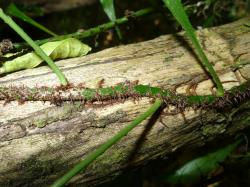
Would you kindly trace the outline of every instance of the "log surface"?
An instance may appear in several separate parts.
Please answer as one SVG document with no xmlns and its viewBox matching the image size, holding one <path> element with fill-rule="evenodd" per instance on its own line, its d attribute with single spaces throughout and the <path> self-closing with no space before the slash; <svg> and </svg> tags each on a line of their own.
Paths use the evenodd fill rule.
<svg viewBox="0 0 250 187">
<path fill-rule="evenodd" d="M 151 103 L 149 98 L 143 98 L 136 101 L 129 99 L 124 102 L 118 102 L 105 106 L 84 106 L 80 103 L 65 103 L 61 106 L 54 106 L 47 102 L 26 102 L 20 106 L 17 102 L 6 103 L 0 100 L 0 186 L 47 186 L 63 174 L 82 158 L 106 141 L 140 114 L 147 110 Z M 149 41 L 112 48 L 83 57 L 58 61 L 57 63 L 71 83 L 84 83 L 86 87 L 96 88 L 100 80 L 104 79 L 104 86 L 111 86 L 121 82 L 138 80 L 140 84 L 147 84 L 164 88 L 176 88 L 178 93 L 188 94 L 196 92 L 198 94 L 210 94 L 213 89 L 212 83 L 200 65 L 181 33 L 176 35 L 165 35 Z M 70 182 L 68 186 L 91 186 L 104 182 L 121 173 L 128 163 L 129 159 L 141 136 L 145 135 L 144 141 L 137 150 L 129 164 L 133 167 L 141 165 L 148 161 L 174 153 L 179 150 L 201 146 L 220 137 L 229 137 L 233 136 L 250 125 L 249 120 L 250 102 L 246 102 L 225 112 L 210 110 L 202 110 L 202 121 L 200 110 L 187 109 L 183 115 L 179 113 L 170 115 L 165 112 L 154 122 L 148 119 L 137 127 L 90 166 L 87 170 L 76 177 Z M 250 55 L 250 29 L 242 24 L 249 22 L 249 17 L 239 21 L 219 27 L 198 31 L 199 38 L 210 60 L 223 83 L 224 88 L 228 89 L 241 84 L 250 78 L 250 67 L 247 63 Z M 26 85 L 30 87 L 41 86 L 55 86 L 59 84 L 57 78 L 48 67 L 44 66 L 38 68 L 16 72 L 0 78 L 0 86 L 17 85 Z M 239 70 L 235 71 L 232 67 L 237 63 L 246 62 Z"/>
</svg>

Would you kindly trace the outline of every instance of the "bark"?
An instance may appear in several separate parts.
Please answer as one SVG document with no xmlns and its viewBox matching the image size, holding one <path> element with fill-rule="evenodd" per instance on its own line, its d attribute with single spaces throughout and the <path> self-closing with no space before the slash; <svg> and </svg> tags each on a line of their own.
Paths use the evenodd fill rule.
<svg viewBox="0 0 250 187">
<path fill-rule="evenodd" d="M 84 106 L 80 103 L 66 103 L 61 106 L 54 106 L 47 102 L 26 102 L 20 106 L 17 102 L 5 103 L 0 101 L 0 186 L 47 186 L 63 174 L 82 158 L 106 141 L 140 114 L 144 112 L 151 104 L 149 99 L 143 98 L 136 101 L 129 99 L 124 102 L 118 101 L 107 106 Z M 224 138 L 232 137 L 237 133 L 249 127 L 250 102 L 248 101 L 224 111 L 206 110 L 200 111 L 186 108 L 183 115 L 179 113 L 170 115 L 166 112 L 157 117 L 145 121 L 136 128 L 91 165 L 85 172 L 80 174 L 70 182 L 68 186 L 92 186 L 109 180 L 121 173 L 128 164 L 132 167 L 140 166 L 153 159 L 165 157 L 184 149 L 202 147 L 208 142 Z M 58 61 L 57 63 L 71 83 L 83 83 L 88 87 L 96 88 L 100 80 L 104 79 L 104 86 L 110 86 L 121 82 L 138 80 L 142 84 L 148 84 L 165 88 L 176 88 L 177 92 L 187 94 L 194 91 L 198 94 L 210 94 L 213 85 L 183 38 L 183 33 L 173 35 L 165 35 L 149 41 L 107 49 L 84 57 Z M 228 89 L 241 84 L 250 78 L 248 61 L 250 54 L 250 29 L 243 24 L 249 22 L 250 18 L 246 18 L 237 22 L 214 28 L 202 30 L 198 32 L 200 40 L 223 83 L 224 88 Z M 31 87 L 38 85 L 54 86 L 59 84 L 57 78 L 46 65 L 38 68 L 13 73 L 0 78 L 0 85 L 27 85 Z M 233 71 L 233 66 L 239 62 L 245 62 L 238 71 Z M 45 126 L 40 129 L 36 126 Z"/>
</svg>

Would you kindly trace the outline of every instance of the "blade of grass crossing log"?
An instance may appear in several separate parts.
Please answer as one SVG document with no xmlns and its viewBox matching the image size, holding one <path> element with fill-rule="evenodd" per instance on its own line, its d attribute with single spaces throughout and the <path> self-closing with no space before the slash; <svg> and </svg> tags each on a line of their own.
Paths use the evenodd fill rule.
<svg viewBox="0 0 250 187">
<path fill-rule="evenodd" d="M 113 145 L 119 141 L 119 140 L 125 136 L 133 129 L 139 124 L 147 118 L 154 114 L 160 107 L 162 105 L 162 101 L 160 99 L 156 99 L 155 103 L 144 113 L 139 116 L 135 119 L 133 121 L 111 138 L 105 143 L 103 144 L 93 152 L 92 152 L 83 160 L 82 160 L 77 164 L 67 173 L 55 182 L 51 187 L 60 187 L 65 185 L 69 180 L 80 172 L 85 170 L 87 167 L 89 165 L 96 159 L 100 156 Z"/>
<path fill-rule="evenodd" d="M 187 35 L 190 39 L 203 66 L 210 75 L 211 76 L 214 83 L 216 84 L 217 88 L 217 95 L 220 96 L 224 95 L 224 90 L 221 82 L 213 67 L 209 62 L 207 57 L 204 52 L 195 34 L 195 31 L 190 22 L 187 15 L 181 2 L 181 0 L 163 0 L 163 1 L 175 18 L 181 25 L 186 32 Z"/>
</svg>

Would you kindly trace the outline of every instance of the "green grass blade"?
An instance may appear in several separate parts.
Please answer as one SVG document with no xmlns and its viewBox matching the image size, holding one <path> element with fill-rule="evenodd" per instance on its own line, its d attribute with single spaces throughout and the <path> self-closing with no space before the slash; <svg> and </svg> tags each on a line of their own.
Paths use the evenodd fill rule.
<svg viewBox="0 0 250 187">
<path fill-rule="evenodd" d="M 116 18 L 114 6 L 114 0 L 100 0 L 101 3 L 104 11 L 111 21 L 115 22 L 116 20 Z M 118 36 L 120 40 L 122 39 L 122 35 L 120 30 L 118 26 L 115 27 L 115 28 Z"/>
<path fill-rule="evenodd" d="M 209 62 L 207 57 L 202 49 L 202 48 L 195 34 L 195 31 L 190 22 L 187 15 L 181 2 L 181 0 L 163 0 L 163 1 L 175 18 L 181 25 L 186 32 L 187 35 L 190 39 L 202 64 L 203 66 L 210 75 L 212 78 L 217 87 L 217 95 L 220 96 L 224 95 L 224 90 L 221 82 L 213 67 Z"/>
<path fill-rule="evenodd" d="M 125 136 L 134 128 L 144 120 L 148 117 L 154 114 L 157 110 L 161 106 L 162 102 L 160 99 L 156 99 L 155 103 L 149 108 L 146 112 L 139 116 L 128 125 L 111 138 L 105 143 L 98 148 L 97 147 L 96 151 L 92 152 L 83 160 L 82 160 L 66 174 L 55 182 L 51 187 L 60 187 L 62 186 L 69 181 L 69 180 L 80 172 L 85 170 L 89 164 L 91 164 L 94 160 L 100 156 L 113 145 L 118 142 L 121 138 Z"/>
<path fill-rule="evenodd" d="M 6 15 L 0 7 L 0 18 L 7 24 L 16 32 L 34 49 L 37 54 L 38 55 L 47 62 L 47 63 L 55 74 L 57 75 L 61 83 L 61 84 L 66 85 L 68 84 L 68 81 L 67 81 L 65 76 L 64 75 L 57 66 L 51 59 L 51 58 L 47 56 L 41 48 L 36 44 L 35 43 L 23 30 L 23 29 L 18 26 L 12 19 L 12 18 Z"/>
<path fill-rule="evenodd" d="M 25 22 L 26 22 L 35 27 L 49 34 L 50 35 L 55 36 L 59 36 L 53 32 L 42 25 L 38 23 L 31 18 L 26 15 L 20 10 L 18 8 L 14 3 L 11 3 L 6 9 L 6 13 L 10 15 L 18 18 Z"/>
</svg>

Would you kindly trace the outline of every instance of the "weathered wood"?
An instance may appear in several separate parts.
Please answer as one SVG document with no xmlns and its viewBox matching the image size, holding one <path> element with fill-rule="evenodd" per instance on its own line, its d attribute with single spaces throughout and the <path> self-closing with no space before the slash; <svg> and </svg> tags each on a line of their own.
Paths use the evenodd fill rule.
<svg viewBox="0 0 250 187">
<path fill-rule="evenodd" d="M 16 101 L 4 105 L 4 101 L 0 101 L 0 186 L 47 186 L 64 173 L 78 161 L 112 136 L 137 116 L 143 112 L 151 105 L 149 99 L 144 98 L 137 101 L 128 100 L 123 103 L 114 103 L 108 106 L 97 107 L 66 103 L 60 107 L 40 102 L 27 102 L 20 106 Z M 182 34 L 162 36 L 150 41 L 116 47 L 82 57 L 57 62 L 70 82 L 75 83 L 84 82 L 86 86 L 95 88 L 100 80 L 105 79 L 104 86 L 110 86 L 122 82 L 139 80 L 139 83 L 168 88 L 177 87 L 177 92 L 187 94 L 188 85 L 198 82 L 197 86 L 192 88 L 199 94 L 207 94 L 211 92 L 212 83 L 205 74 L 194 55 L 184 42 Z M 182 114 L 171 115 L 163 114 L 153 124 L 146 121 L 136 128 L 89 167 L 87 171 L 77 176 L 69 184 L 88 186 L 101 183 L 121 173 L 136 146 L 137 142 L 150 124 L 151 126 L 142 144 L 130 162 L 131 167 L 138 166 L 150 160 L 168 155 L 182 149 L 186 148 L 203 146 L 209 141 L 215 140 L 219 137 L 230 137 L 250 125 L 249 120 L 250 101 L 222 113 L 212 110 L 202 111 L 202 121 L 201 112 L 188 109 L 184 112 L 186 120 Z M 239 61 L 248 61 L 250 54 L 250 29 L 244 25 L 250 18 L 219 27 L 203 30 L 198 33 L 203 45 L 221 80 L 224 81 L 223 86 L 227 89 L 240 84 L 250 78 L 249 65 L 243 65 L 240 70 L 232 71 L 232 66 Z M 38 68 L 13 73 L 0 78 L 0 85 L 27 85 L 31 87 L 38 85 L 54 86 L 59 84 L 57 78 L 46 65 Z M 36 128 L 43 125 L 47 125 L 43 128 Z"/>
</svg>

